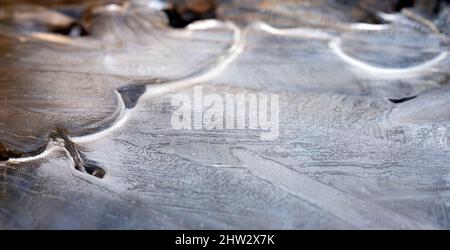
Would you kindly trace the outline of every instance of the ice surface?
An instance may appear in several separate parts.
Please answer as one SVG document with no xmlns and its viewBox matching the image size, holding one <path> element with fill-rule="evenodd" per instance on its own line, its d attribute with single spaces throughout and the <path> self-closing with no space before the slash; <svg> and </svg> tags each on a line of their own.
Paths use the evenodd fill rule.
<svg viewBox="0 0 450 250">
<path fill-rule="evenodd" d="M 316 1 L 316 6 L 303 1 L 284 5 L 279 1 L 260 1 L 250 10 L 244 1 L 232 1 L 219 7 L 220 20 L 201 20 L 181 29 L 169 28 L 162 12 L 137 1 L 128 5 L 100 6 L 87 11 L 89 18 L 83 20 L 89 35 L 73 37 L 53 32 L 50 23 L 34 19 L 40 29 L 25 28 L 20 20 L 11 21 L 9 15 L 0 15 L 0 153 L 3 158 L 0 164 L 0 228 L 9 229 L 35 228 L 108 229 L 114 228 L 195 229 L 350 229 L 388 228 L 392 229 L 449 228 L 450 138 L 448 33 L 446 23 L 449 9 L 444 9 L 433 19 L 403 11 L 397 14 L 377 13 L 386 20 L 383 24 L 369 24 L 366 11 L 338 1 Z M 175 130 L 171 125 L 172 113 L 178 108 L 171 102 L 178 93 L 193 98 L 195 86 L 201 87 L 205 95 L 249 94 L 254 93 L 280 94 L 279 137 L 271 141 L 261 141 L 261 131 L 249 129 Z M 106 174 L 98 178 L 89 167 L 101 168 Z M 380 11 L 392 11 L 371 1 Z"/>
</svg>

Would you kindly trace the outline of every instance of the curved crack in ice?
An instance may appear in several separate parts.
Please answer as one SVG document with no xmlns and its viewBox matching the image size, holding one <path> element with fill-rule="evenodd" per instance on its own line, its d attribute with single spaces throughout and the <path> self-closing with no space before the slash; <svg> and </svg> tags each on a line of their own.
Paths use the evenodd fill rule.
<svg viewBox="0 0 450 250">
<path fill-rule="evenodd" d="M 41 160 L 45 158 L 58 149 L 66 148 L 64 148 L 64 142 L 61 140 L 51 140 L 47 145 L 45 149 L 45 150 L 40 153 L 33 156 L 17 158 L 11 158 L 7 160 L 8 163 L 17 164 L 35 161 Z"/>
<path fill-rule="evenodd" d="M 389 25 L 387 24 L 377 24 L 359 23 L 353 23 L 355 24 L 350 24 L 350 28 L 353 30 L 364 31 L 380 31 L 385 30 L 389 28 Z"/>
<path fill-rule="evenodd" d="M 385 68 L 377 67 L 356 59 L 345 53 L 341 48 L 341 38 L 338 37 L 333 39 L 329 42 L 329 46 L 336 55 L 345 62 L 354 67 L 365 71 L 366 73 L 374 75 L 378 78 L 398 78 L 410 75 L 413 76 L 439 64 L 442 61 L 447 58 L 448 54 L 447 52 L 442 52 L 434 58 L 426 62 L 416 66 L 405 68 Z"/>
<path fill-rule="evenodd" d="M 123 98 L 117 90 L 115 90 L 115 93 L 118 97 L 118 104 L 121 111 L 115 120 L 116 121 L 113 121 L 109 127 L 101 131 L 83 136 L 75 137 L 70 137 L 71 141 L 75 143 L 84 143 L 95 140 L 101 138 L 119 128 L 124 125 L 129 118 L 131 109 L 126 108 Z"/>
<path fill-rule="evenodd" d="M 136 102 L 136 106 L 142 97 L 153 97 L 159 95 L 178 89 L 195 85 L 206 81 L 215 77 L 224 71 L 241 53 L 245 45 L 245 31 L 241 31 L 236 25 L 230 22 L 225 22 L 224 25 L 233 31 L 233 41 L 231 45 L 223 55 L 219 56 L 216 62 L 209 67 L 181 79 L 172 81 L 155 84 L 146 84 L 144 93 L 140 96 Z M 84 136 L 68 137 L 70 141 L 76 144 L 81 144 L 97 140 L 111 133 L 125 124 L 129 119 L 135 108 L 127 108 L 124 101 L 124 97 L 120 94 L 118 90 L 115 90 L 118 100 L 118 108 L 120 111 L 117 117 L 109 127 L 96 133 L 89 134 Z M 23 163 L 43 159 L 56 149 L 62 147 L 67 151 L 69 150 L 60 142 L 50 141 L 44 151 L 34 156 L 8 159 L 7 162 L 12 163 Z M 215 28 L 220 26 L 220 22 L 209 20 L 194 22 L 185 29 L 190 30 L 197 30 Z M 70 158 L 74 161 L 70 153 Z"/>
<path fill-rule="evenodd" d="M 178 89 L 195 85 L 206 81 L 215 77 L 224 71 L 241 53 L 245 45 L 244 37 L 245 33 L 240 30 L 237 26 L 230 22 L 226 22 L 225 26 L 233 30 L 233 42 L 226 53 L 218 58 L 215 64 L 191 75 L 181 79 L 172 81 L 155 84 L 147 84 L 145 91 L 138 99 L 136 105 L 138 105 L 140 99 L 145 98 L 154 97 Z M 124 107 L 123 111 L 116 121 L 112 123 L 112 126 L 100 132 L 80 137 L 72 137 L 71 140 L 76 143 L 84 143 L 96 140 L 110 133 L 125 124 L 133 112 L 133 108 L 129 109 Z M 218 22 L 208 20 L 200 21 L 191 25 L 193 26 L 188 26 L 187 29 L 207 29 L 217 27 Z M 123 104 L 123 98 L 121 98 L 122 106 Z"/>
<path fill-rule="evenodd" d="M 296 36 L 308 38 L 313 39 L 326 40 L 330 40 L 339 37 L 330 33 L 315 29 L 311 28 L 287 28 L 283 29 L 274 27 L 266 23 L 262 22 L 254 22 L 250 27 L 256 28 L 262 30 L 266 32 L 274 35 L 285 36 Z M 357 23 L 353 23 L 346 27 L 349 31 L 378 31 L 385 30 L 390 26 L 387 24 L 379 24 Z"/>
<path fill-rule="evenodd" d="M 296 28 L 282 29 L 276 28 L 265 23 L 259 22 L 255 23 L 254 23 L 249 27 L 252 27 L 266 32 L 270 34 L 282 36 L 296 36 L 322 40 L 331 40 L 334 36 L 326 32 L 325 32 L 318 30 L 306 28 Z"/>
</svg>

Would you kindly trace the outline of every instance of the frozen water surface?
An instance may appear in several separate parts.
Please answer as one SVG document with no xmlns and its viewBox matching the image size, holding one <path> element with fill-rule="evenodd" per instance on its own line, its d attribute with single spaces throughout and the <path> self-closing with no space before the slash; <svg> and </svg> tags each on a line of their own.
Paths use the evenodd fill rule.
<svg viewBox="0 0 450 250">
<path fill-rule="evenodd" d="M 389 6 L 369 1 L 353 1 L 368 7 L 362 8 L 343 1 L 234 1 L 219 4 L 218 19 L 197 21 L 180 30 L 169 27 L 162 11 L 146 1 L 139 0 L 117 5 L 86 6 L 82 4 L 66 6 L 55 0 L 51 8 L 9 5 L 0 10 L 0 229 L 58 228 L 89 229 L 143 228 L 166 229 L 373 229 L 436 229 L 449 228 L 450 142 L 449 38 L 448 29 L 449 9 L 443 4 L 439 13 L 431 14 L 412 7 L 395 14 Z M 227 95 L 262 93 L 279 95 L 279 136 L 274 140 L 261 140 L 261 131 L 252 129 L 173 129 L 171 120 L 178 107 L 172 101 L 181 94 L 194 101 L 194 88 L 202 87 L 203 95 L 216 94 L 225 101 Z"/>
</svg>

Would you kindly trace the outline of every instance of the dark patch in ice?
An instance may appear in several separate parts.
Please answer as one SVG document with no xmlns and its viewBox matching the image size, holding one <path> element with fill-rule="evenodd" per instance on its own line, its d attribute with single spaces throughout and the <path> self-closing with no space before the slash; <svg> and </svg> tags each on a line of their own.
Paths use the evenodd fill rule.
<svg viewBox="0 0 450 250">
<path fill-rule="evenodd" d="M 414 99 L 418 97 L 416 96 L 408 96 L 410 97 L 397 98 L 393 98 L 387 99 L 391 102 L 397 104 L 403 103 Z"/>
<path fill-rule="evenodd" d="M 16 146 L 12 145 L 8 145 L 8 142 L 0 142 L 0 162 L 3 161 L 7 161 L 10 159 L 14 159 L 33 156 L 38 155 L 44 152 L 46 149 L 48 145 L 48 139 L 43 140 L 24 148 L 19 148 Z"/>
<path fill-rule="evenodd" d="M 77 23 L 75 23 L 67 27 L 52 30 L 53 33 L 64 35 L 72 37 L 76 37 L 87 36 L 89 35 L 88 31 L 81 25 Z"/>
<path fill-rule="evenodd" d="M 125 86 L 118 89 L 117 90 L 120 94 L 123 100 L 125 107 L 129 109 L 134 108 L 141 95 L 145 92 L 146 86 L 144 85 L 128 85 L 130 86 Z"/>
<path fill-rule="evenodd" d="M 395 11 L 400 11 L 404 8 L 409 8 L 414 6 L 414 0 L 399 0 L 395 5 Z"/>
</svg>

